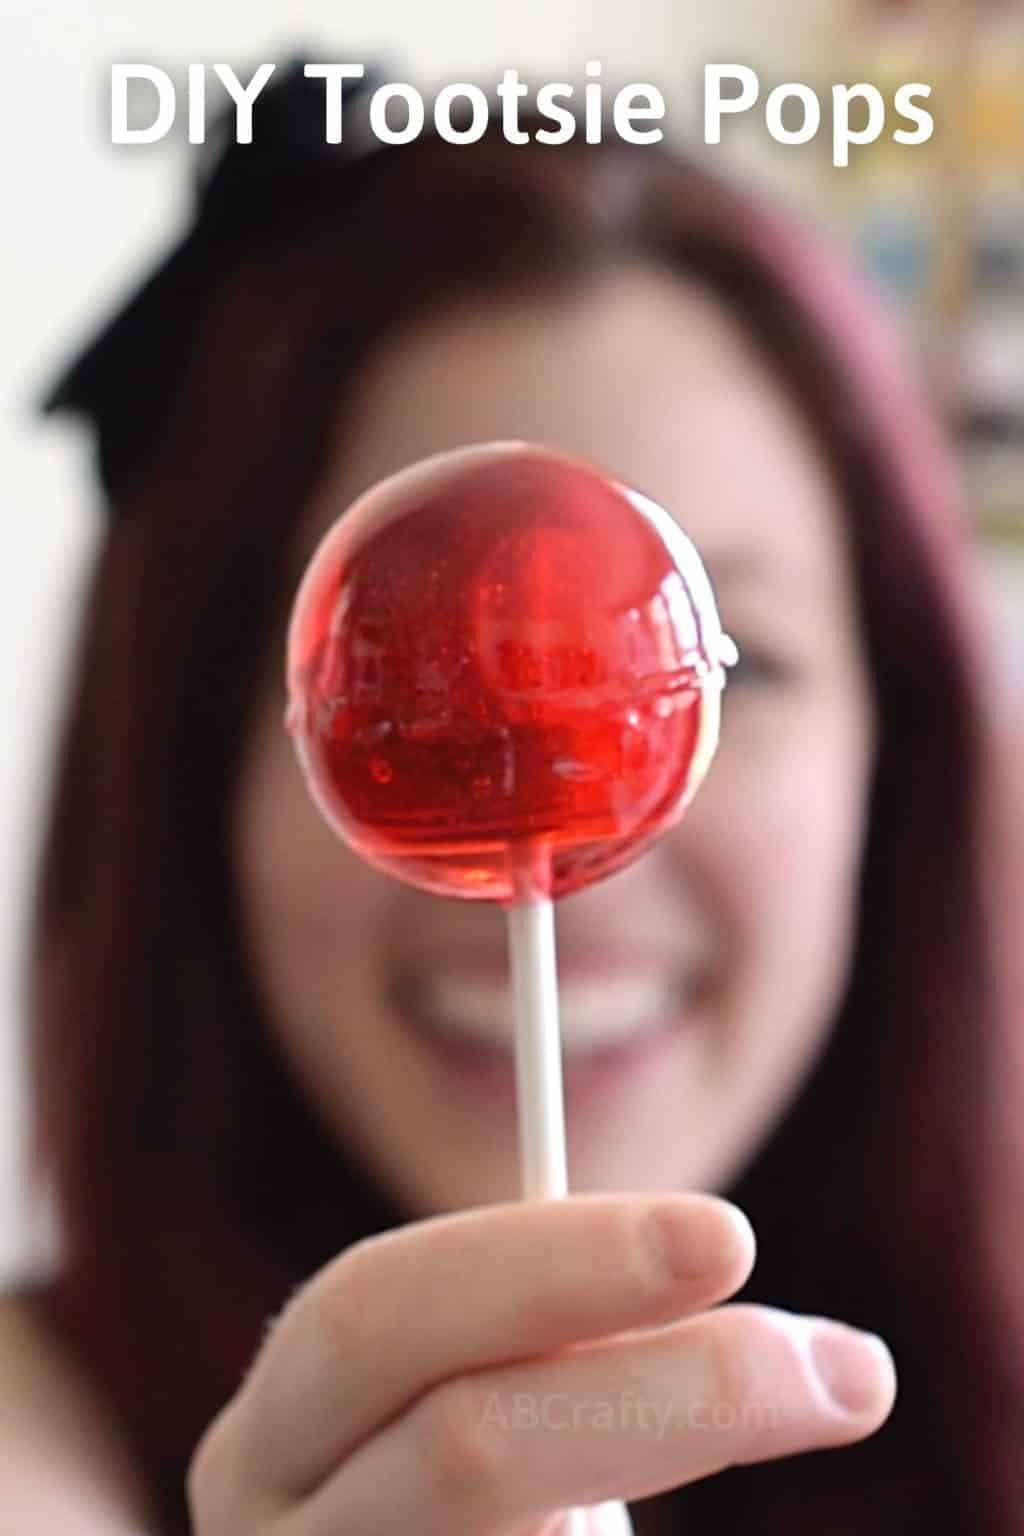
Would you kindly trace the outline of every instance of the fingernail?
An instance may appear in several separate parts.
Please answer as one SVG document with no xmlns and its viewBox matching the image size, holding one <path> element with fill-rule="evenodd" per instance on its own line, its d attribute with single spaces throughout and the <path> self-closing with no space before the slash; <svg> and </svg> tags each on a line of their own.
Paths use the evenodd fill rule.
<svg viewBox="0 0 1024 1536">
<path fill-rule="evenodd" d="M 702 1210 L 686 1203 L 682 1208 L 674 1201 L 659 1202 L 650 1209 L 654 1239 L 660 1259 L 666 1263 L 674 1277 L 692 1281 L 705 1278 L 709 1273 L 718 1274 L 729 1256 L 724 1251 L 726 1245 L 745 1251 L 754 1245 L 754 1236 L 749 1221 L 739 1209 L 724 1201 L 716 1201 Z"/>
<path fill-rule="evenodd" d="M 594 1536 L 633 1536 L 633 1529 L 626 1506 L 618 1501 L 610 1501 L 591 1508 L 588 1512 L 591 1522 L 590 1529 Z"/>
<path fill-rule="evenodd" d="M 893 1374 L 894 1369 L 891 1355 L 883 1340 L 876 1335 L 837 1325 L 816 1328 L 811 1338 L 811 1356 L 820 1380 L 834 1403 L 846 1413 L 862 1413 L 877 1406 L 882 1396 L 886 1376 Z"/>
</svg>

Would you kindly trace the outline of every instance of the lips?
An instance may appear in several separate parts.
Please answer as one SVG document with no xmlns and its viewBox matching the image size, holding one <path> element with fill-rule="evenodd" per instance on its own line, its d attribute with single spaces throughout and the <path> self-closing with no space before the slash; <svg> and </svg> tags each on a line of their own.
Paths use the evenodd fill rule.
<svg viewBox="0 0 1024 1536">
<path fill-rule="evenodd" d="M 691 972 L 662 962 L 622 960 L 598 953 L 562 958 L 559 989 L 563 1056 L 567 1066 L 630 1046 L 679 1022 L 699 991 Z M 392 996 L 398 1012 L 417 1032 L 449 1045 L 510 1059 L 514 1051 L 514 1025 L 506 964 L 503 956 L 499 963 L 438 958 L 430 966 L 404 969 L 395 979 Z"/>
</svg>

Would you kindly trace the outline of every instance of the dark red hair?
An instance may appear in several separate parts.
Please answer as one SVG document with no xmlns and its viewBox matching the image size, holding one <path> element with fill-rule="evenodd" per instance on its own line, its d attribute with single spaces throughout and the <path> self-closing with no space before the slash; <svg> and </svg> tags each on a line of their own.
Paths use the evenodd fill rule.
<svg viewBox="0 0 1024 1536">
<path fill-rule="evenodd" d="M 38 1166 L 54 1180 L 64 1237 L 62 1264 L 42 1299 L 121 1420 L 161 1500 L 167 1531 L 184 1528 L 183 1473 L 195 1441 L 240 1379 L 266 1324 L 293 1286 L 353 1239 L 405 1219 L 330 1142 L 274 1053 L 243 950 L 226 832 L 254 691 L 288 598 L 295 533 L 367 354 L 418 315 L 473 296 L 545 290 L 557 299 L 606 265 L 645 258 L 707 285 L 735 315 L 808 417 L 830 458 L 845 503 L 880 729 L 851 985 L 824 1056 L 795 1106 L 732 1193 L 753 1218 L 761 1257 L 744 1297 L 840 1317 L 884 1333 L 898 1358 L 902 1391 L 890 1423 L 863 1445 L 726 1473 L 675 1496 L 682 1528 L 807 1533 L 1024 1530 L 1024 1282 L 1003 1238 L 1024 1210 L 1008 1002 L 998 991 L 989 880 L 1000 840 L 991 794 L 994 737 L 986 646 L 969 583 L 970 554 L 943 445 L 902 372 L 885 327 L 857 283 L 804 232 L 660 148 L 507 146 L 496 130 L 477 145 L 454 148 L 431 138 L 344 169 L 209 276 L 197 342 L 150 463 L 123 492 L 96 564 L 83 622 L 39 887 L 32 962 L 32 1052 Z"/>
</svg>

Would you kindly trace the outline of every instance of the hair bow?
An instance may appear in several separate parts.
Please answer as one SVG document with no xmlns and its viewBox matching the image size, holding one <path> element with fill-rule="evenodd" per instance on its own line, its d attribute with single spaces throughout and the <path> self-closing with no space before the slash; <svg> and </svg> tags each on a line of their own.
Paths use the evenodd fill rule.
<svg viewBox="0 0 1024 1536">
<path fill-rule="evenodd" d="M 342 80 L 343 103 L 346 110 L 344 143 L 336 145 L 326 143 L 323 81 L 305 78 L 303 63 L 294 58 L 272 76 L 255 101 L 252 143 L 240 144 L 233 139 L 234 105 L 212 123 L 205 152 L 199 154 L 195 174 L 195 217 L 189 232 L 67 367 L 40 403 L 44 414 L 66 409 L 91 419 L 97 433 L 99 476 L 109 495 L 120 489 L 146 461 L 157 429 L 190 354 L 212 268 L 228 263 L 242 236 L 262 225 L 278 224 L 288 205 L 314 193 L 323 176 L 383 148 L 348 109 L 354 97 L 370 96 L 382 80 L 379 68 L 367 68 L 362 78 Z"/>
</svg>

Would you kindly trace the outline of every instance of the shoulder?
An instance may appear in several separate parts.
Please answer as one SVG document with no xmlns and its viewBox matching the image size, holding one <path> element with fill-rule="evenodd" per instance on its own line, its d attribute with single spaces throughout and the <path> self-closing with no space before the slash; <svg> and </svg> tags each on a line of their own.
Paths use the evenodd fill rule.
<svg viewBox="0 0 1024 1536">
<path fill-rule="evenodd" d="M 17 1529 L 21 1536 L 56 1536 L 72 1529 L 81 1536 L 152 1536 L 154 1529 L 147 1510 L 142 1481 L 107 1409 L 47 1322 L 43 1309 L 32 1291 L 0 1292 L 0 1529 Z"/>
</svg>

